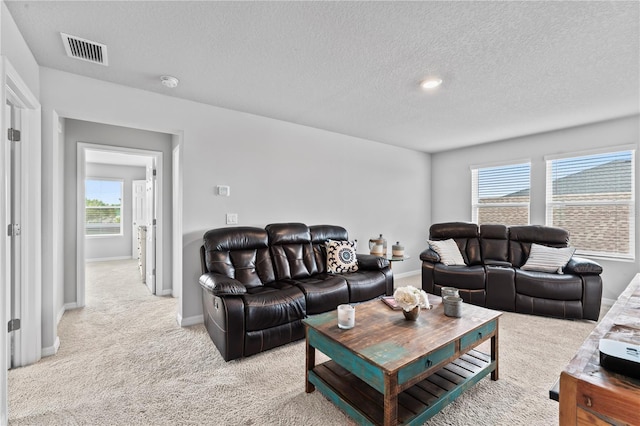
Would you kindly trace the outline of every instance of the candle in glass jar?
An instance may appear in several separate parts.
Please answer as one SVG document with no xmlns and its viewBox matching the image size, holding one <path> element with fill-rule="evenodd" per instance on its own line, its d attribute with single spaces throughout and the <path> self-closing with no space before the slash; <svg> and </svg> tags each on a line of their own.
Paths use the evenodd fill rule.
<svg viewBox="0 0 640 426">
<path fill-rule="evenodd" d="M 355 307 L 347 304 L 343 304 L 338 306 L 337 310 L 338 312 L 338 327 L 342 329 L 350 329 L 354 327 L 355 323 Z"/>
</svg>

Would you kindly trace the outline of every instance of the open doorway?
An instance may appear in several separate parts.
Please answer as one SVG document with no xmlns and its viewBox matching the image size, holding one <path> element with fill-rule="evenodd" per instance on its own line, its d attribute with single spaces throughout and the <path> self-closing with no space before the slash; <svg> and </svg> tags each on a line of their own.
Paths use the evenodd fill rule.
<svg viewBox="0 0 640 426">
<path fill-rule="evenodd" d="M 162 259 L 162 231 L 163 219 L 158 205 L 162 205 L 162 152 L 158 152 L 93 144 L 79 143 L 78 147 L 77 204 L 78 208 L 77 223 L 78 271 L 77 306 L 85 306 L 86 272 L 87 262 L 111 261 L 135 258 L 138 262 L 138 271 L 140 282 L 146 285 L 151 294 L 159 294 L 156 282 L 163 282 L 162 271 L 156 268 L 156 259 Z"/>
<path fill-rule="evenodd" d="M 87 152 L 90 161 L 95 153 L 96 162 L 122 164 L 123 154 L 130 160 L 141 159 L 145 161 L 136 163 L 144 168 L 144 174 L 132 176 L 122 183 L 123 191 L 130 193 L 133 179 L 146 179 L 147 166 L 151 166 L 149 171 L 157 170 L 154 177 L 156 197 L 154 202 L 155 214 L 155 244 L 150 244 L 155 250 L 156 271 L 155 280 L 155 294 L 159 296 L 172 295 L 173 284 L 172 280 L 175 245 L 172 232 L 175 227 L 173 208 L 173 177 L 172 151 L 179 146 L 179 139 L 173 134 L 54 115 L 54 130 L 57 136 L 59 157 L 57 162 L 60 173 L 60 185 L 54 188 L 53 200 L 59 200 L 62 216 L 58 236 L 60 253 L 56 255 L 63 271 L 61 278 L 53 289 L 54 297 L 52 306 L 54 314 L 53 322 L 44 325 L 47 340 L 53 342 L 53 346 L 48 347 L 47 355 L 54 355 L 63 343 L 56 332 L 65 312 L 85 306 L 86 270 L 86 259 L 131 258 L 133 245 L 130 238 L 135 238 L 131 222 L 122 228 L 122 233 L 127 232 L 129 237 L 123 245 L 125 254 L 115 252 L 87 253 L 85 221 L 86 214 L 85 179 L 95 172 L 87 171 Z M 131 216 L 131 202 L 126 196 L 121 214 Z M 117 172 L 99 177 L 126 178 Z M 151 293 L 140 280 L 140 286 L 147 294 Z M 108 238 L 103 238 L 99 244 L 106 247 Z M 116 161 L 108 158 L 116 155 L 121 157 Z"/>
</svg>

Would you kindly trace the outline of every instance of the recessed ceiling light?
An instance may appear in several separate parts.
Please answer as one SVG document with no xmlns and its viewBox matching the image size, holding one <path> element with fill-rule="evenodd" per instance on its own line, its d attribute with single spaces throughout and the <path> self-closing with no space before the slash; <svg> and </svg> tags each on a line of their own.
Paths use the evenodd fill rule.
<svg viewBox="0 0 640 426">
<path fill-rule="evenodd" d="M 433 89 L 441 85 L 442 83 L 442 79 L 438 78 L 428 78 L 424 80 L 423 80 L 420 85 L 423 89 Z"/>
<path fill-rule="evenodd" d="M 169 88 L 174 88 L 178 86 L 179 81 L 176 77 L 170 76 L 168 76 L 164 75 L 166 76 L 161 76 L 161 83 L 165 86 Z"/>
</svg>

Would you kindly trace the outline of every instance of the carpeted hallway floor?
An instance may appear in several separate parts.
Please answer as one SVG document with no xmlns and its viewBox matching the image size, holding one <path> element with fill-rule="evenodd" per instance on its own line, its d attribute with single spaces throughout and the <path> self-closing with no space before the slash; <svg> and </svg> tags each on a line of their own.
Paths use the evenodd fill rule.
<svg viewBox="0 0 640 426">
<path fill-rule="evenodd" d="M 59 353 L 30 366 L 9 371 L 9 414 L 12 425 L 352 425 L 352 421 L 319 393 L 305 394 L 304 389 L 304 342 L 297 342 L 242 360 L 224 362 L 201 324 L 181 329 L 176 322 L 176 298 L 152 296 L 140 281 L 135 261 L 89 263 L 87 271 L 86 308 L 66 312 L 59 325 L 61 344 Z M 595 324 L 591 322 L 571 321 L 505 313 L 500 322 L 500 381 L 492 382 L 487 377 L 429 421 L 428 425 L 557 425 L 558 404 L 548 399 L 548 390 Z M 420 276 L 396 281 L 396 285 L 419 285 Z"/>
</svg>

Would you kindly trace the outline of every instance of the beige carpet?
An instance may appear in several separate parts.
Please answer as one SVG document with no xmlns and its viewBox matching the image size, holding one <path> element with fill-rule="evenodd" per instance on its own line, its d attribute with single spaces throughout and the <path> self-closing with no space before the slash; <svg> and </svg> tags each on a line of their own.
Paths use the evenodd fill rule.
<svg viewBox="0 0 640 426">
<path fill-rule="evenodd" d="M 38 364 L 9 371 L 9 416 L 11 425 L 278 425 L 353 425 L 352 421 L 319 393 L 305 394 L 304 389 L 304 345 L 301 341 L 242 360 L 224 362 L 201 325 L 185 328 L 178 327 L 175 320 L 176 302 L 173 298 L 151 296 L 138 278 L 135 261 L 90 263 L 87 273 L 86 308 L 65 313 L 59 328 L 61 346 L 57 355 L 42 359 Z M 500 380 L 495 382 L 485 378 L 428 422 L 433 425 L 557 425 L 558 404 L 548 399 L 548 389 L 594 326 L 592 322 L 568 321 L 506 313 L 500 323 Z M 397 285 L 418 284 L 419 276 L 397 281 Z"/>
</svg>

